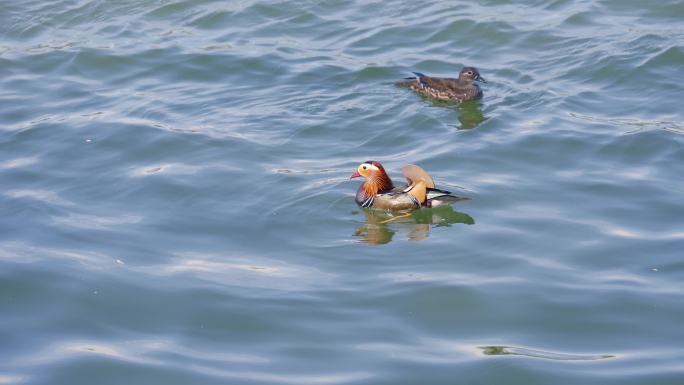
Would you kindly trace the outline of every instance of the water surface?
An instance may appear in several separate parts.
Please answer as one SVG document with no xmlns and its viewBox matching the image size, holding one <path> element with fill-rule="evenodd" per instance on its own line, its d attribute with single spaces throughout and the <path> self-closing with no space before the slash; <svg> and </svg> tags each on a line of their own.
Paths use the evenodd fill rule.
<svg viewBox="0 0 684 385">
<path fill-rule="evenodd" d="M 681 322 L 684 318 L 684 120 L 681 104 L 684 93 L 684 5 L 680 2 L 538 0 L 513 4 L 498 0 L 473 2 L 341 1 L 29 1 L 8 0 L 0 7 L 0 384 L 356 384 L 681 384 L 684 380 Z M 439 186 L 472 199 L 447 210 L 430 210 L 403 218 L 361 211 L 353 203 L 358 182 L 348 179 L 361 161 L 376 159 L 399 181 L 401 165 L 415 162 L 430 171 Z M 488 82 L 483 100 L 459 105 L 433 103 L 392 84 L 414 71 L 453 77 L 463 65 L 476 65 Z"/>
</svg>

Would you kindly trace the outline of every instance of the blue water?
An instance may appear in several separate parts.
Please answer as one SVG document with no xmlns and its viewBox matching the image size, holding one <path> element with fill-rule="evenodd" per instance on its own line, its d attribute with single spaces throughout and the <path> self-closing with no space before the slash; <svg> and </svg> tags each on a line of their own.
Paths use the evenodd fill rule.
<svg viewBox="0 0 684 385">
<path fill-rule="evenodd" d="M 78 0 L 36 1 L 4 0 L 0 10 L 0 384 L 429 384 L 505 385 L 566 384 L 684 384 L 684 177 L 684 5 L 681 1 L 569 0 L 450 2 L 250 1 Z M 424 210 L 403 218 L 358 210 L 353 199 L 359 182 L 348 177 L 367 159 L 379 160 L 398 182 L 402 165 L 415 162 L 430 172 L 439 186 L 472 199 L 448 209 Z M 393 85 L 414 70 L 437 76 L 455 76 L 463 65 L 476 65 L 487 80 L 483 100 L 459 105 L 432 102 Z"/>
</svg>

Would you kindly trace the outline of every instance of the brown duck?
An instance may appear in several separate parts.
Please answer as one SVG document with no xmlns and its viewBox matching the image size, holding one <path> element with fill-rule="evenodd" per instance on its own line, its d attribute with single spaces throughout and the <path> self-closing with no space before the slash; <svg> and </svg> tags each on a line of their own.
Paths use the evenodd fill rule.
<svg viewBox="0 0 684 385">
<path fill-rule="evenodd" d="M 465 67 L 460 71 L 458 79 L 450 78 L 446 78 L 430 77 L 418 72 L 414 72 L 415 76 L 412 81 L 396 83 L 399 86 L 407 87 L 418 93 L 430 98 L 459 102 L 481 98 L 482 96 L 482 91 L 475 81 L 486 83 L 485 79 L 481 77 L 479 71 L 474 67 Z"/>
<path fill-rule="evenodd" d="M 365 180 L 358 189 L 355 200 L 358 205 L 365 208 L 374 208 L 395 211 L 413 210 L 423 207 L 434 207 L 442 205 L 448 205 L 466 198 L 456 196 L 448 191 L 437 189 L 433 180 L 421 167 L 414 165 L 406 165 L 402 167 L 402 171 L 407 181 L 407 185 L 396 188 L 380 163 L 376 161 L 367 161 L 358 166 L 357 171 L 350 178 L 354 178 L 363 176 Z"/>
</svg>

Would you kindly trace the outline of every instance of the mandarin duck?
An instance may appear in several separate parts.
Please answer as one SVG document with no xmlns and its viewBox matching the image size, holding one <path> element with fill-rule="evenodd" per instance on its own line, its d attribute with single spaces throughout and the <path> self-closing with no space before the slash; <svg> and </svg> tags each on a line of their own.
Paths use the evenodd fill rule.
<svg viewBox="0 0 684 385">
<path fill-rule="evenodd" d="M 398 86 L 407 87 L 426 97 L 442 100 L 454 101 L 459 102 L 481 98 L 482 96 L 482 90 L 474 81 L 486 83 L 485 79 L 481 77 L 479 71 L 473 67 L 465 67 L 460 71 L 458 79 L 450 78 L 446 78 L 430 77 L 418 72 L 414 72 L 415 76 L 412 81 L 396 83 Z"/>
<path fill-rule="evenodd" d="M 358 166 L 357 171 L 349 178 L 364 177 L 365 181 L 360 186 L 357 192 L 355 200 L 360 207 L 397 211 L 413 210 L 423 207 L 428 208 L 451 204 L 457 201 L 468 199 L 456 196 L 448 191 L 437 189 L 431 176 L 420 167 L 410 164 L 402 167 L 402 171 L 407 181 L 407 186 L 395 187 L 392 181 L 380 163 L 376 161 L 366 161 Z"/>
</svg>

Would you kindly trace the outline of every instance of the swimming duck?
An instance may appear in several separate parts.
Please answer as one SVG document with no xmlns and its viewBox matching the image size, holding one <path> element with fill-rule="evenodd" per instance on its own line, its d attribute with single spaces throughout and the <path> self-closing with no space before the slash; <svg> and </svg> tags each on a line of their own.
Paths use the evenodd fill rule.
<svg viewBox="0 0 684 385">
<path fill-rule="evenodd" d="M 376 161 L 366 161 L 359 165 L 355 173 L 349 179 L 363 176 L 365 180 L 358 189 L 355 200 L 358 205 L 365 208 L 373 208 L 396 211 L 417 209 L 423 207 L 433 207 L 450 204 L 467 198 L 457 197 L 448 191 L 437 189 L 431 176 L 420 167 L 410 164 L 402 167 L 402 171 L 407 180 L 407 186 L 395 187 L 392 181 L 380 163 Z"/>
<path fill-rule="evenodd" d="M 485 79 L 481 77 L 479 71 L 474 67 L 465 67 L 460 71 L 458 79 L 431 77 L 418 72 L 414 72 L 416 78 L 406 78 L 414 80 L 407 82 L 401 82 L 396 84 L 399 86 L 407 87 L 427 97 L 442 100 L 456 101 L 459 102 L 480 98 L 482 97 L 482 90 L 474 81 L 486 83 Z"/>
</svg>

